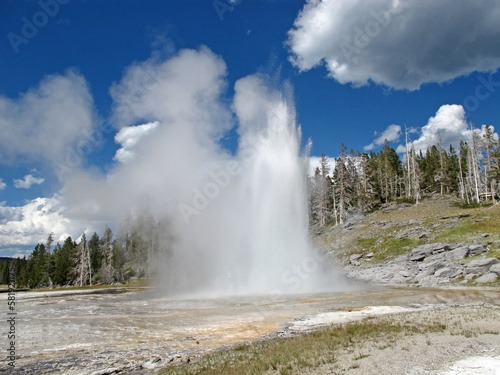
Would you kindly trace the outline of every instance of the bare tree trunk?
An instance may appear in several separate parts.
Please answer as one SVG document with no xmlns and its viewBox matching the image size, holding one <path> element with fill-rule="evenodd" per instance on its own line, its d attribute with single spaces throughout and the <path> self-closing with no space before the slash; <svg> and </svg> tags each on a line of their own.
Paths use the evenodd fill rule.
<svg viewBox="0 0 500 375">
<path fill-rule="evenodd" d="M 420 192 L 419 173 L 417 172 L 417 168 L 416 159 L 414 146 L 412 145 L 410 156 L 411 156 L 411 162 L 410 166 L 413 171 L 413 185 L 412 187 L 414 192 L 414 196 L 416 201 L 416 204 L 419 204 L 420 196 Z"/>
<path fill-rule="evenodd" d="M 463 202 L 464 200 L 465 187 L 463 177 L 463 172 L 461 160 L 461 153 L 459 150 L 458 162 L 459 160 L 459 178 L 460 188 L 461 198 Z"/>
<path fill-rule="evenodd" d="M 333 184 L 332 183 L 333 187 L 332 185 L 333 205 L 333 209 L 335 220 L 335 224 L 337 227 L 338 223 L 338 215 L 336 199 L 335 185 Z"/>
<path fill-rule="evenodd" d="M 406 174 L 406 197 L 411 199 L 412 195 L 412 180 L 411 165 L 410 152 L 408 138 L 408 132 L 406 127 L 405 125 L 406 143 L 406 166 L 405 170 Z"/>
<path fill-rule="evenodd" d="M 471 123 L 472 141 L 472 164 L 474 180 L 475 190 L 476 200 L 479 205 L 480 202 L 480 198 L 479 194 L 480 184 L 479 177 L 480 179 L 479 173 L 479 169 L 477 157 L 476 139 L 475 141 L 476 136 Z"/>
</svg>

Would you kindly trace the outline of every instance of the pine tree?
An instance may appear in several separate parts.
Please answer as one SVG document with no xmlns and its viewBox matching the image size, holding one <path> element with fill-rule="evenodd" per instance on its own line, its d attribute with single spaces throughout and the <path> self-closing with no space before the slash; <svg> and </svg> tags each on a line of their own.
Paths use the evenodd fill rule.
<svg viewBox="0 0 500 375">
<path fill-rule="evenodd" d="M 0 272 L 0 284 L 7 285 L 9 284 L 9 268 L 10 264 L 9 260 L 5 260 L 1 263 Z"/>
<path fill-rule="evenodd" d="M 71 284 L 71 275 L 73 274 L 75 251 L 76 245 L 73 241 L 71 237 L 67 237 L 62 247 L 56 247 L 56 250 L 54 252 L 55 261 L 54 274 L 54 283 L 61 286 Z"/>
<path fill-rule="evenodd" d="M 30 256 L 29 261 L 30 265 L 29 274 L 29 288 L 35 288 L 48 285 L 48 275 L 47 268 L 48 258 L 45 246 L 44 244 L 38 244 L 35 248 Z"/>
<path fill-rule="evenodd" d="M 27 265 L 27 260 L 25 256 L 22 258 L 18 258 L 17 260 L 16 281 L 16 287 L 21 288 L 19 287 L 24 287 L 28 286 Z"/>
<path fill-rule="evenodd" d="M 100 240 L 98 235 L 95 231 L 91 238 L 88 242 L 89 250 L 90 250 L 91 268 L 92 274 L 95 275 L 100 269 L 102 264 L 103 256 L 103 255 L 100 248 Z"/>
</svg>

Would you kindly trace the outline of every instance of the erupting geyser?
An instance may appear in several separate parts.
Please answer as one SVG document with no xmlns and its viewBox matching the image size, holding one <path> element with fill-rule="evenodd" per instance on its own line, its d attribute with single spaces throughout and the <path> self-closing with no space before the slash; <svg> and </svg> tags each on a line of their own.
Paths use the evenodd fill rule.
<svg viewBox="0 0 500 375">
<path fill-rule="evenodd" d="M 332 281 L 332 269 L 326 269 L 326 260 L 312 248 L 308 236 L 307 187 L 307 151 L 301 152 L 300 137 L 291 96 L 267 87 L 268 77 L 255 74 L 236 81 L 231 105 L 223 95 L 227 90 L 226 66 L 223 60 L 204 46 L 197 50 L 182 50 L 163 62 L 156 55 L 127 69 L 122 80 L 113 86 L 111 92 L 115 104 L 114 125 L 120 129 L 115 139 L 121 146 L 115 155 L 116 164 L 108 174 L 101 176 L 88 172 L 72 173 L 65 182 L 64 197 L 75 216 L 92 217 L 105 223 L 120 223 L 132 212 L 132 220 L 145 205 L 149 216 L 158 219 L 154 224 L 143 226 L 148 246 L 148 262 L 160 279 L 160 284 L 167 295 L 270 293 L 279 294 L 330 290 L 339 286 Z M 238 145 L 236 153 L 231 153 L 219 142 L 232 128 L 238 132 Z M 151 237 L 152 225 L 157 234 Z"/>
<path fill-rule="evenodd" d="M 293 104 L 280 93 L 269 90 L 259 76 L 251 76 L 237 82 L 233 108 L 238 117 L 239 148 L 236 156 L 219 163 L 208 173 L 210 177 L 195 192 L 200 210 L 182 206 L 187 224 L 182 236 L 165 262 L 162 283 L 168 293 L 239 294 L 255 293 L 260 294 L 280 294 L 333 290 L 332 268 L 326 267 L 327 260 L 312 248 L 308 234 L 307 179 L 307 153 L 300 150 L 300 130 L 297 126 Z"/>
</svg>

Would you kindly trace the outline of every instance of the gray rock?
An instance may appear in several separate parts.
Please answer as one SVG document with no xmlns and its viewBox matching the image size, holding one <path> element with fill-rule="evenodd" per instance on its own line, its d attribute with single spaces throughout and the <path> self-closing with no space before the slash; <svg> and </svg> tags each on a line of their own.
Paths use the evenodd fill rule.
<svg viewBox="0 0 500 375">
<path fill-rule="evenodd" d="M 455 276 L 457 272 L 456 270 L 449 267 L 444 267 L 439 269 L 434 273 L 435 278 L 436 277 L 444 278 L 447 277 L 451 277 Z"/>
<path fill-rule="evenodd" d="M 491 272 L 483 275 L 475 280 L 476 283 L 487 283 L 494 282 L 497 280 L 498 276 L 496 273 Z"/>
<path fill-rule="evenodd" d="M 488 252 L 488 250 L 485 245 L 472 245 L 470 246 L 469 247 L 469 256 L 472 256 Z"/>
<path fill-rule="evenodd" d="M 438 270 L 447 266 L 447 264 L 441 261 L 435 261 L 437 262 L 427 263 L 422 263 L 418 268 L 422 271 L 415 277 L 417 281 L 418 281 L 429 276 L 433 276 L 436 272 Z"/>
<path fill-rule="evenodd" d="M 475 260 L 470 262 L 466 267 L 467 269 L 467 273 L 471 273 L 480 274 L 488 271 L 492 265 L 500 263 L 499 259 L 493 258 L 483 258 L 481 259 Z"/>
<path fill-rule="evenodd" d="M 361 259 L 363 256 L 363 254 L 354 254 L 350 256 L 350 260 L 351 262 L 354 261 Z"/>
<path fill-rule="evenodd" d="M 469 251 L 469 247 L 467 246 L 461 246 L 447 253 L 447 258 L 454 260 L 458 260 L 463 259 L 468 256 Z"/>
<path fill-rule="evenodd" d="M 374 257 L 374 253 L 372 252 L 370 252 L 367 254 L 366 255 L 367 258 L 371 258 Z"/>
<path fill-rule="evenodd" d="M 492 265 L 489 270 L 491 272 L 493 272 L 499 275 L 500 275 L 500 263 L 499 263 Z"/>
<path fill-rule="evenodd" d="M 407 278 L 411 276 L 410 272 L 409 272 L 406 270 L 401 270 L 400 272 L 399 270 L 399 275 L 403 276 L 403 277 Z"/>
<path fill-rule="evenodd" d="M 431 244 L 426 244 L 416 247 L 418 248 L 413 249 L 410 255 L 410 260 L 413 261 L 420 261 L 424 260 L 427 256 L 431 255 L 433 252 L 444 251 L 446 245 L 438 243 L 435 243 Z"/>
</svg>

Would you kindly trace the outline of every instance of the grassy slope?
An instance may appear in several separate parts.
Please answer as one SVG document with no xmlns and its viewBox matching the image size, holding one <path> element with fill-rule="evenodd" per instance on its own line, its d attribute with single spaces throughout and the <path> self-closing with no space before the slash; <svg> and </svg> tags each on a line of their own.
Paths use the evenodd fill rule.
<svg viewBox="0 0 500 375">
<path fill-rule="evenodd" d="M 437 196 L 422 201 L 419 205 L 407 207 L 394 205 L 382 210 L 366 215 L 361 222 L 352 225 L 350 230 L 343 230 L 339 227 L 332 225 L 324 229 L 320 235 L 315 237 L 315 241 L 318 246 L 328 251 L 333 251 L 342 263 L 347 263 L 350 255 L 374 253 L 371 263 L 376 263 L 389 260 L 406 253 L 417 246 L 425 243 L 442 242 L 448 242 L 472 244 L 494 242 L 489 245 L 491 251 L 487 255 L 500 257 L 500 205 L 469 209 L 460 208 L 453 203 L 457 201 L 450 197 L 441 197 Z M 412 236 L 412 232 L 417 234 L 427 232 L 426 237 Z M 467 217 L 458 217 L 461 215 L 471 215 Z M 404 237 L 405 232 L 410 235 Z M 480 237 L 487 234 L 487 238 Z"/>
</svg>

